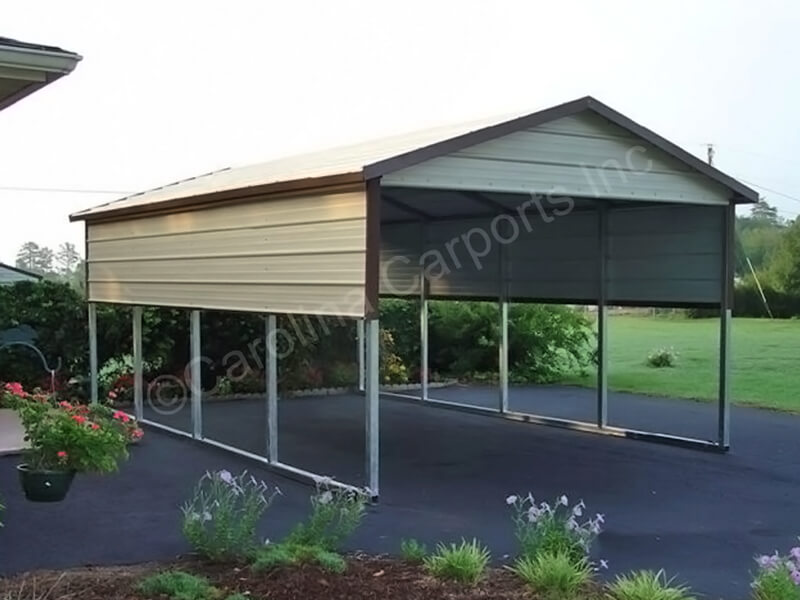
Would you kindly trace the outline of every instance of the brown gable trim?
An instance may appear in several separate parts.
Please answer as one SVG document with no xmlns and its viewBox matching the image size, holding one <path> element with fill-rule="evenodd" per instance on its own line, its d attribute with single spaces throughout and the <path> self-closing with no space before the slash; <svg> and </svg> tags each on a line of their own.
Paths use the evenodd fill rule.
<svg viewBox="0 0 800 600">
<path fill-rule="evenodd" d="M 448 154 L 525 129 L 534 127 L 588 110 L 627 130 L 700 173 L 735 192 L 732 199 L 735 202 L 757 202 L 759 197 L 758 192 L 704 162 L 690 153 L 590 96 L 586 96 L 560 105 L 446 140 L 381 161 L 365 166 L 364 175 L 366 179 L 378 177 Z"/>
</svg>

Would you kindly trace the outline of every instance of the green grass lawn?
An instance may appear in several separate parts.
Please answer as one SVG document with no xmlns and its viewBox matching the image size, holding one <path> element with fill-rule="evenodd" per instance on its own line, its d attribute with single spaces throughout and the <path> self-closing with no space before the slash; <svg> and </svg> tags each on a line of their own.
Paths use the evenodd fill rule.
<svg viewBox="0 0 800 600">
<path fill-rule="evenodd" d="M 691 319 L 621 315 L 609 317 L 609 386 L 612 390 L 637 392 L 646 394 L 709 400 L 717 398 L 719 337 L 719 319 Z M 733 402 L 800 413 L 800 320 L 734 319 L 732 329 L 731 391 Z M 673 347 L 679 355 L 676 367 L 656 369 L 646 365 L 646 358 L 650 351 L 661 347 Z M 582 385 L 595 385 L 596 377 L 592 375 L 570 377 L 567 382 Z"/>
</svg>

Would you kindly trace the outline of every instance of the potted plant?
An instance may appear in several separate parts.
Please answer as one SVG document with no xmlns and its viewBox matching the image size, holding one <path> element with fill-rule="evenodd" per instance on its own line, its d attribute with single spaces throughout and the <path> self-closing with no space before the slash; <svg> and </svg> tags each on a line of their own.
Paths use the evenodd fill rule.
<svg viewBox="0 0 800 600">
<path fill-rule="evenodd" d="M 24 462 L 17 467 L 23 490 L 28 500 L 42 502 L 60 501 L 65 497 L 76 473 L 81 472 L 109 473 L 117 470 L 119 461 L 127 458 L 127 442 L 120 429 L 101 419 L 92 419 L 66 402 L 55 404 L 50 398 L 38 396 L 17 404 L 29 447 L 24 454 Z"/>
</svg>

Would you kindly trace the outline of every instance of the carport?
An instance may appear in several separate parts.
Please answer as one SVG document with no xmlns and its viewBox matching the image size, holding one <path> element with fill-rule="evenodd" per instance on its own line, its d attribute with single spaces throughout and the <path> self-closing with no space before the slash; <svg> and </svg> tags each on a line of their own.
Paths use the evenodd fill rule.
<svg viewBox="0 0 800 600">
<path fill-rule="evenodd" d="M 133 305 L 136 417 L 143 418 L 141 306 L 165 306 L 191 309 L 191 437 L 260 460 L 280 472 L 313 479 L 318 475 L 280 461 L 278 452 L 277 343 L 284 332 L 277 328 L 277 314 L 311 315 L 324 333 L 326 319 L 356 319 L 359 332 L 360 385 L 365 395 L 366 485 L 377 498 L 379 491 L 379 296 L 411 297 L 420 299 L 421 394 L 407 400 L 501 418 L 723 451 L 729 448 L 729 362 L 735 204 L 757 201 L 757 193 L 589 96 L 535 113 L 425 131 L 246 167 L 218 171 L 135 195 L 70 216 L 85 221 L 92 400 L 97 401 L 96 303 Z M 608 426 L 608 388 L 608 306 L 709 307 L 720 310 L 718 432 L 716 440 L 695 439 Z M 508 404 L 508 309 L 510 302 L 538 302 L 597 305 L 598 317 L 598 376 L 596 421 L 573 421 L 511 411 Z M 204 436 L 200 368 L 200 310 L 260 312 L 265 315 L 267 422 L 262 455 L 244 451 Z M 469 407 L 431 398 L 428 382 L 427 316 L 429 299 L 476 299 L 497 301 L 500 309 L 499 380 L 496 408 Z"/>
</svg>

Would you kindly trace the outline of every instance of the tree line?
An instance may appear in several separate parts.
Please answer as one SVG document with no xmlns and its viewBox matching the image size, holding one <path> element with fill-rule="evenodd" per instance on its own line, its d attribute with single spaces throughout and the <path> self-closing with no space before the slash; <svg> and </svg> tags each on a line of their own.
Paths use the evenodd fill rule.
<svg viewBox="0 0 800 600">
<path fill-rule="evenodd" d="M 29 241 L 21 246 L 16 255 L 16 267 L 41 275 L 49 279 L 56 279 L 68 282 L 80 290 L 83 290 L 84 259 L 73 243 L 67 242 L 61 243 L 55 251 L 47 246 L 41 246 L 35 242 Z"/>
<path fill-rule="evenodd" d="M 737 254 L 736 269 L 739 306 L 746 310 L 738 312 L 754 316 L 766 316 L 771 311 L 775 316 L 788 317 L 800 315 L 800 217 L 793 221 L 782 218 L 775 207 L 762 200 L 752 206 L 749 215 L 738 217 L 736 225 L 737 240 L 736 246 Z"/>
</svg>

